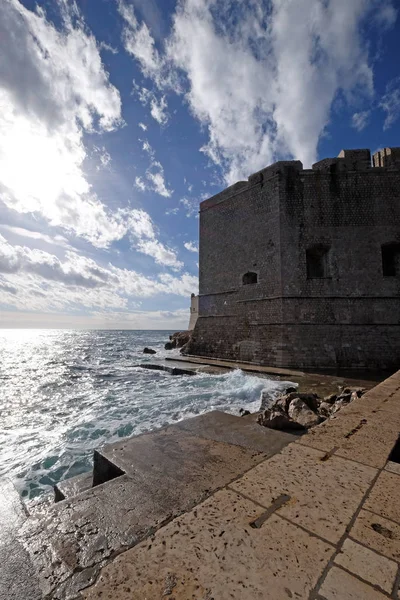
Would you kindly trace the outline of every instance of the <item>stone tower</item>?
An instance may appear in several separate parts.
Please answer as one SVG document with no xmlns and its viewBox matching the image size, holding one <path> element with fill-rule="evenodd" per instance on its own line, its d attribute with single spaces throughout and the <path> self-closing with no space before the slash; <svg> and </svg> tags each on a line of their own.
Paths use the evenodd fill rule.
<svg viewBox="0 0 400 600">
<path fill-rule="evenodd" d="M 300 161 L 288 161 L 275 163 L 200 204 L 200 260 L 199 315 L 188 353 L 280 367 L 320 369 L 395 369 L 400 367 L 400 148 L 387 148 L 374 154 L 372 164 L 369 150 L 342 150 L 338 157 L 325 159 L 304 170 Z"/>
</svg>

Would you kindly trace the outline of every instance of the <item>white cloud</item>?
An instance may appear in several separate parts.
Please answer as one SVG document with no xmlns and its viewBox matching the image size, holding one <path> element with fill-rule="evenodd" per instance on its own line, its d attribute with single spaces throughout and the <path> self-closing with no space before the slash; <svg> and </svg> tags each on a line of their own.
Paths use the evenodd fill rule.
<svg viewBox="0 0 400 600">
<path fill-rule="evenodd" d="M 121 102 L 119 92 L 110 82 L 101 60 L 99 47 L 95 39 L 86 29 L 75 4 L 60 3 L 61 23 L 59 30 L 47 20 L 44 12 L 40 9 L 35 13 L 26 9 L 18 0 L 5 0 L 0 5 L 0 36 L 2 40 L 2 59 L 0 63 L 0 199 L 6 206 L 20 213 L 38 213 L 50 223 L 85 238 L 98 247 L 105 247 L 124 234 L 124 214 L 118 210 L 111 214 L 92 191 L 83 170 L 83 163 L 87 155 L 83 139 L 84 132 L 108 132 L 121 125 Z M 104 164 L 110 159 L 104 152 L 100 159 Z"/>
<path fill-rule="evenodd" d="M 164 197 L 171 197 L 173 190 L 168 188 L 165 179 L 164 169 L 161 163 L 155 159 L 155 151 L 147 140 L 142 141 L 142 149 L 150 156 L 150 164 L 146 171 L 146 178 L 151 184 L 147 186 L 142 176 L 136 177 L 135 182 L 136 187 L 142 191 L 151 190 Z"/>
<path fill-rule="evenodd" d="M 38 9 L 36 13 L 28 10 L 17 0 L 5 0 L 0 5 L 0 37 L 3 43 L 3 54 L 0 63 L 0 199 L 9 209 L 42 217 L 51 225 L 61 228 L 70 234 L 84 238 L 98 248 L 107 248 L 114 242 L 129 234 L 133 246 L 153 258 L 160 265 L 165 254 L 167 266 L 174 265 L 176 269 L 181 263 L 172 259 L 173 252 L 158 241 L 149 215 L 143 211 L 127 208 L 107 208 L 98 198 L 87 181 L 83 168 L 87 153 L 84 143 L 84 132 L 109 132 L 121 124 L 121 102 L 119 92 L 110 82 L 101 60 L 99 44 L 86 28 L 75 3 L 60 2 L 61 25 L 59 30 L 47 20 L 44 11 Z M 111 158 L 105 147 L 93 146 L 102 168 L 108 167 Z M 170 192 L 162 183 L 163 169 L 155 165 L 152 177 L 159 173 L 154 185 L 165 195 Z"/>
<path fill-rule="evenodd" d="M 135 179 L 135 186 L 140 190 L 144 192 L 147 189 L 146 184 L 142 177 L 138 176 Z"/>
<path fill-rule="evenodd" d="M 171 68 L 170 62 L 167 56 L 163 56 L 158 50 L 153 37 L 146 23 L 144 22 L 140 23 L 136 17 L 133 6 L 122 0 L 118 0 L 118 9 L 124 23 L 122 36 L 125 49 L 130 54 L 139 62 L 142 71 L 145 76 L 153 80 L 159 88 L 170 86 L 177 90 L 179 89 L 179 81 L 177 75 Z"/>
<path fill-rule="evenodd" d="M 190 242 L 184 242 L 184 247 L 189 251 L 194 253 L 198 253 L 199 251 L 198 246 L 196 246 L 195 242 L 188 241 Z"/>
<path fill-rule="evenodd" d="M 148 180 L 152 183 L 153 188 L 155 192 L 164 197 L 169 197 L 173 194 L 173 190 L 167 188 L 164 175 L 164 170 L 160 162 L 154 160 L 146 172 L 146 176 Z"/>
<path fill-rule="evenodd" d="M 32 239 L 42 241 L 50 245 L 56 245 L 64 247 L 69 247 L 68 241 L 65 237 L 58 235 L 53 237 L 48 235 L 41 232 L 34 231 L 19 227 L 12 226 L 3 224 L 0 224 L 0 228 L 4 231 L 9 232 L 20 237 Z"/>
<path fill-rule="evenodd" d="M 140 122 L 139 122 L 138 126 L 144 131 L 148 130 L 147 129 L 147 127 L 144 123 Z"/>
<path fill-rule="evenodd" d="M 189 218 L 193 216 L 197 216 L 198 218 L 199 208 L 199 200 L 195 198 L 189 198 L 185 197 L 181 199 L 180 200 L 180 204 L 184 207 L 186 214 L 187 217 Z"/>
<path fill-rule="evenodd" d="M 100 163 L 96 166 L 96 170 L 106 169 L 110 165 L 111 161 L 111 156 L 107 150 L 106 150 L 105 146 L 99 147 L 95 145 L 93 148 L 93 153 L 95 157 L 97 157 Z"/>
<path fill-rule="evenodd" d="M 162 244 L 157 238 L 155 228 L 149 214 L 142 210 L 136 209 L 132 210 L 127 221 L 127 229 L 130 233 L 130 237 L 133 247 L 138 251 L 152 257 L 157 264 L 178 270 L 183 267 L 183 263 L 178 260 L 176 251 Z"/>
<path fill-rule="evenodd" d="M 389 129 L 397 120 L 400 116 L 400 76 L 390 82 L 386 88 L 386 92 L 382 98 L 379 106 L 386 112 L 386 116 L 384 124 L 384 130 Z"/>
<path fill-rule="evenodd" d="M 151 116 L 161 125 L 165 125 L 168 121 L 168 114 L 166 111 L 167 107 L 167 103 L 165 97 L 163 95 L 158 103 L 156 98 L 152 99 L 150 104 L 151 106 Z"/>
<path fill-rule="evenodd" d="M 159 89 L 170 89 L 179 93 L 183 90 L 191 112 L 208 132 L 208 141 L 201 150 L 223 170 L 227 184 L 246 177 L 277 159 L 291 156 L 300 159 L 308 167 L 316 160 L 318 143 L 329 123 L 332 103 L 339 93 L 350 103 L 358 96 L 372 98 L 374 92 L 372 67 L 368 54 L 368 46 L 362 36 L 362 27 L 366 20 L 380 31 L 393 25 L 396 15 L 392 1 L 364 0 L 298 0 L 291 2 L 272 0 L 269 5 L 253 1 L 238 3 L 231 0 L 179 0 L 173 20 L 173 29 L 164 51 L 156 49 L 150 31 L 139 24 L 131 9 L 131 21 L 124 16 L 129 34 L 129 44 L 125 41 L 126 50 L 138 61 L 145 76 L 150 77 Z M 178 84 L 177 72 L 185 83 Z"/>
<path fill-rule="evenodd" d="M 398 16 L 398 11 L 393 5 L 391 0 L 381 0 L 379 8 L 375 15 L 375 21 L 384 31 L 389 29 L 394 26 Z"/>
<path fill-rule="evenodd" d="M 107 43 L 103 41 L 99 43 L 99 47 L 101 50 L 105 50 L 109 52 L 114 55 L 116 55 L 118 54 L 118 50 L 114 47 Z"/>
<path fill-rule="evenodd" d="M 167 107 L 168 107 L 165 95 L 162 95 L 158 100 L 156 94 L 145 87 L 140 88 L 134 80 L 132 94 L 137 93 L 140 101 L 143 106 L 147 106 L 150 105 L 150 114 L 160 125 L 164 125 L 168 122 L 169 116 L 167 112 Z M 141 123 L 139 125 L 144 131 L 148 128 Z"/>
<path fill-rule="evenodd" d="M 169 216 L 170 215 L 176 215 L 179 211 L 179 207 L 173 207 L 175 208 L 168 209 L 165 211 L 165 215 Z"/>
<path fill-rule="evenodd" d="M 165 246 L 155 239 L 148 239 L 146 240 L 140 240 L 136 247 L 137 250 L 154 258 L 155 262 L 161 265 L 170 267 L 177 271 L 183 267 L 183 262 L 178 260 L 175 251 Z"/>
<path fill-rule="evenodd" d="M 186 273 L 179 277 L 165 274 L 150 278 L 134 271 L 118 268 L 110 264 L 102 266 L 92 259 L 79 255 L 75 252 L 67 251 L 63 259 L 44 251 L 19 245 L 11 245 L 0 235 L 0 304 L 20 310 L 53 311 L 83 309 L 92 310 L 93 308 L 125 310 L 137 306 L 137 300 L 163 294 L 171 294 L 188 297 L 192 291 L 197 289 L 197 278 Z M 166 251 L 159 247 L 150 250 L 151 255 Z M 165 262 L 168 258 L 162 257 L 161 262 Z M 173 263 L 173 256 L 168 257 Z"/>
<path fill-rule="evenodd" d="M 142 145 L 142 149 L 147 153 L 148 153 L 151 158 L 154 158 L 155 156 L 155 152 L 148 141 L 146 140 L 144 140 Z"/>
<path fill-rule="evenodd" d="M 370 116 L 370 111 L 368 110 L 369 111 L 365 111 L 354 113 L 352 117 L 352 127 L 358 131 L 361 132 L 368 124 Z"/>
<path fill-rule="evenodd" d="M 163 60 L 160 56 L 146 23 L 139 23 L 134 12 L 133 6 L 125 3 L 121 0 L 118 3 L 118 9 L 124 20 L 123 39 L 126 51 L 135 56 L 141 66 L 143 73 L 147 76 L 153 78 L 159 83 L 161 75 L 163 67 Z"/>
</svg>

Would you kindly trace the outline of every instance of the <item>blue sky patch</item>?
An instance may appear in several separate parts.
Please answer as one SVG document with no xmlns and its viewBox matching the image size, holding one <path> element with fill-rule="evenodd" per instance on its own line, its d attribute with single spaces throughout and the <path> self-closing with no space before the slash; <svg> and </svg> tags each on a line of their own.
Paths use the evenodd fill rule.
<svg viewBox="0 0 400 600">
<path fill-rule="evenodd" d="M 200 201 L 275 161 L 293 158 L 302 160 L 305 167 L 322 158 L 337 155 L 342 148 L 377 148 L 399 145 L 400 90 L 399 51 L 400 29 L 397 6 L 393 0 L 180 0 L 56 0 L 38 1 L 3 0 L 0 6 L 0 281 L 1 327 L 49 327 L 167 329 L 187 328 L 190 294 L 198 289 L 198 209 Z"/>
</svg>

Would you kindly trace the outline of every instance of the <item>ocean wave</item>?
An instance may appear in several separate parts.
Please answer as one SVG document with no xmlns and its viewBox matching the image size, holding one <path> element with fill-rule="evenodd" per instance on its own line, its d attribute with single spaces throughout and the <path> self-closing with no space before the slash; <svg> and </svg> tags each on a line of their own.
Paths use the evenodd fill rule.
<svg viewBox="0 0 400 600">
<path fill-rule="evenodd" d="M 217 375 L 201 373 L 195 376 L 172 377 L 164 372 L 141 369 L 140 364 L 150 359 L 143 352 L 144 345 L 152 347 L 158 352 L 151 360 L 160 361 L 166 356 L 172 357 L 180 351 L 164 351 L 164 344 L 170 332 L 40 331 L 28 334 L 26 338 L 1 335 L 0 357 L 2 384 L 0 391 L 0 476 L 12 477 L 24 498 L 34 498 L 48 491 L 58 481 L 89 470 L 94 449 L 127 436 L 138 434 L 213 410 L 239 414 L 240 408 L 253 412 L 259 409 L 261 390 L 268 389 L 273 395 L 293 384 L 257 376 L 236 370 Z"/>
</svg>

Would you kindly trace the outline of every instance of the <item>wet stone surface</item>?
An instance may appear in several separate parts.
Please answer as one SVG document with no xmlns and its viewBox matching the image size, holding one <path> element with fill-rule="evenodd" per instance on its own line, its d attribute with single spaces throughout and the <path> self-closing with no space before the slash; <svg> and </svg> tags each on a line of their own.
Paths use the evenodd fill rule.
<svg viewBox="0 0 400 600">
<path fill-rule="evenodd" d="M 82 492 L 77 484 L 78 494 L 51 506 L 44 514 L 33 515 L 23 527 L 21 535 L 38 571 L 44 595 L 57 600 L 72 597 L 93 582 L 100 568 L 113 556 L 135 545 L 165 523 L 198 504 L 219 488 L 223 487 L 273 453 L 278 451 L 292 440 L 292 436 L 275 432 L 272 440 L 270 435 L 257 435 L 254 424 L 240 417 L 214 412 L 187 422 L 187 428 L 173 426 L 106 446 L 101 450 L 100 456 L 125 474 Z M 214 423 L 214 439 L 204 437 L 207 418 Z M 227 417 L 232 430 L 228 435 Z"/>
</svg>

